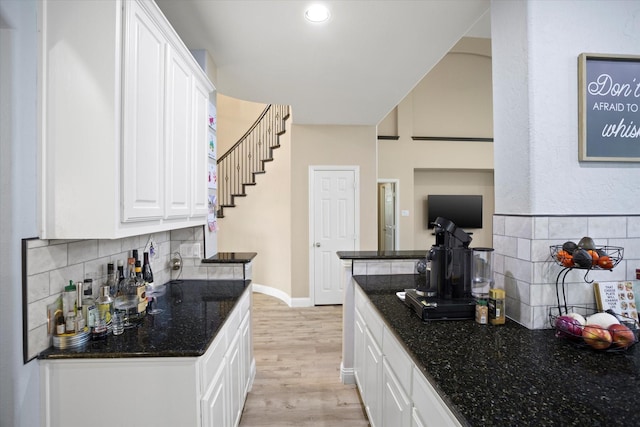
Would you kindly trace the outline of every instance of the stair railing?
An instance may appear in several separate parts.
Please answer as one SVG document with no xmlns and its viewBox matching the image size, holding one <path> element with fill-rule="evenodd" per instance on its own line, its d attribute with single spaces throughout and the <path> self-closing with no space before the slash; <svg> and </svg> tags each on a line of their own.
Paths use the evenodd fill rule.
<svg viewBox="0 0 640 427">
<path fill-rule="evenodd" d="M 265 173 L 264 164 L 273 160 L 272 151 L 280 146 L 279 138 L 285 131 L 285 121 L 289 116 L 289 106 L 269 104 L 245 134 L 225 153 L 217 160 L 218 186 L 217 194 L 218 202 L 218 217 L 223 218 L 223 208 L 235 206 L 233 198 L 246 196 L 245 187 L 249 185 L 255 185 L 255 175 Z"/>
</svg>

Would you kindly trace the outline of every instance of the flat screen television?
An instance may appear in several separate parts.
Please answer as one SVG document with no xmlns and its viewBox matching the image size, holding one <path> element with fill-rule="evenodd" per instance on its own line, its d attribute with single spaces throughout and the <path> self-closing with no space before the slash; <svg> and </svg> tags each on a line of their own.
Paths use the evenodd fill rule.
<svg viewBox="0 0 640 427">
<path fill-rule="evenodd" d="M 433 223 L 437 217 L 442 217 L 451 221 L 457 226 L 461 228 L 482 228 L 482 195 L 427 195 L 427 224 L 429 229 L 434 228 Z"/>
</svg>

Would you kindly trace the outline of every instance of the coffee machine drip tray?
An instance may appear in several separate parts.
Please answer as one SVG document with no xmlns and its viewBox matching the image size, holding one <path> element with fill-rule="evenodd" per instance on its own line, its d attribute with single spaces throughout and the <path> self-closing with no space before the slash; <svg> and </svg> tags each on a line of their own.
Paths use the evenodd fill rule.
<svg viewBox="0 0 640 427">
<path fill-rule="evenodd" d="M 417 295 L 416 291 L 412 289 L 406 291 L 405 304 L 412 308 L 416 314 L 420 317 L 422 321 L 439 320 L 462 320 L 475 318 L 475 299 L 471 297 L 469 298 L 451 299 L 447 300 L 435 298 L 430 298 Z"/>
</svg>

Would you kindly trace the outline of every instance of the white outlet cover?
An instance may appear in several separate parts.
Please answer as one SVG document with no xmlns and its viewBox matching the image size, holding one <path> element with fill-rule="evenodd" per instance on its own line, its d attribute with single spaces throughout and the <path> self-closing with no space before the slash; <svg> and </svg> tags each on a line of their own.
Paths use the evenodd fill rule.
<svg viewBox="0 0 640 427">
<path fill-rule="evenodd" d="M 194 258 L 201 258 L 201 247 L 200 243 L 194 243 L 192 247 L 192 253 Z"/>
<path fill-rule="evenodd" d="M 193 258 L 193 244 L 184 243 L 180 245 L 180 255 L 184 258 Z"/>
</svg>

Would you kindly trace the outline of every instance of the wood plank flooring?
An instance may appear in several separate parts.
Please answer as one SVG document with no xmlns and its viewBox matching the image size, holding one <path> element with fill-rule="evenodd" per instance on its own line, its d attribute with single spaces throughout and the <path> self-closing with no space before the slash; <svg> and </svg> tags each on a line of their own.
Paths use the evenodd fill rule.
<svg viewBox="0 0 640 427">
<path fill-rule="evenodd" d="M 337 426 L 369 426 L 355 385 L 343 385 L 340 380 L 340 370 L 342 339 L 342 306 L 319 306 L 307 308 L 291 308 L 276 298 L 262 294 L 253 293 L 253 332 L 254 354 L 256 361 L 256 377 L 252 389 L 247 398 L 240 423 L 240 427 Z"/>
</svg>

